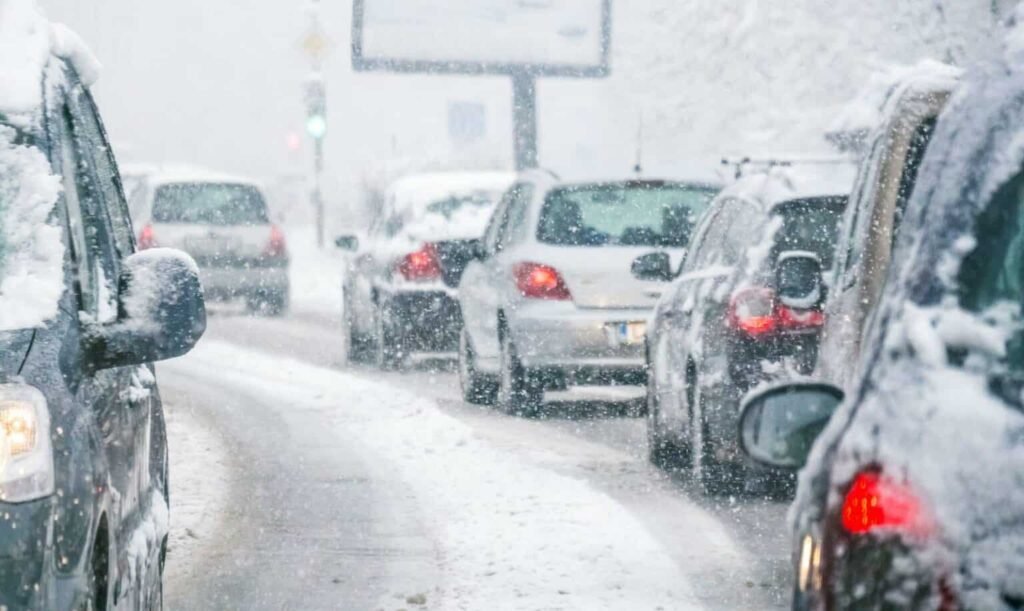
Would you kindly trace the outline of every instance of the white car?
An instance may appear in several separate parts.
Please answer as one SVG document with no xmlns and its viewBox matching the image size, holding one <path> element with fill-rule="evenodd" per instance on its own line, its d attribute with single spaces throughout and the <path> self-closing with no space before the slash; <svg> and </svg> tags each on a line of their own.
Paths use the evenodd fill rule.
<svg viewBox="0 0 1024 611">
<path fill-rule="evenodd" d="M 459 349 L 460 379 L 467 402 L 497 403 L 507 411 L 526 414 L 540 409 L 545 389 L 560 389 L 575 383 L 644 383 L 643 343 L 646 323 L 664 282 L 634 278 L 630 269 L 636 257 L 659 249 L 678 263 L 682 259 L 697 220 L 719 189 L 707 183 L 636 180 L 563 183 L 548 173 L 534 171 L 523 174 L 504 197 L 458 287 L 464 325 Z"/>
<path fill-rule="evenodd" d="M 271 223 L 265 196 L 259 184 L 247 179 L 188 170 L 169 170 L 147 174 L 133 190 L 129 204 L 137 234 L 138 248 L 173 247 L 186 251 L 196 260 L 207 300 L 244 299 L 249 309 L 280 316 L 289 304 L 289 259 L 284 235 L 280 228 Z"/>
</svg>

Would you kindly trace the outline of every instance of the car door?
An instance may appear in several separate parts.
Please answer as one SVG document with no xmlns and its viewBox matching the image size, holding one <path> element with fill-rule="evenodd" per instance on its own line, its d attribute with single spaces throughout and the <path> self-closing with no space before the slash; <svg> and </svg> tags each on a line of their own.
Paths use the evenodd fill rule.
<svg viewBox="0 0 1024 611">
<path fill-rule="evenodd" d="M 90 154 L 91 145 L 74 116 L 74 99 L 63 105 L 56 111 L 55 155 L 60 166 L 63 183 L 69 254 L 78 312 L 74 324 L 111 322 L 117 315 L 115 303 L 117 264 L 111 229 L 104 208 L 104 201 Z M 135 463 L 135 415 L 122 401 L 128 382 L 125 369 L 113 369 L 90 372 L 87 363 L 76 361 L 69 372 L 79 409 L 89 410 L 93 423 L 91 444 L 96 453 L 94 467 L 99 489 L 109 490 L 111 506 L 98 509 L 106 511 L 113 540 L 112 546 L 118 566 L 123 566 L 126 537 L 134 517 L 137 522 L 137 496 L 131 493 Z"/>
<path fill-rule="evenodd" d="M 345 307 L 351 307 L 352 323 L 356 331 L 364 336 L 373 333 L 376 313 L 374 298 L 374 276 L 377 272 L 375 257 L 384 238 L 383 234 L 387 224 L 389 207 L 385 206 L 372 223 L 365 240 L 361 241 L 356 252 L 348 260 L 348 268 L 346 272 L 346 282 Z"/>
<path fill-rule="evenodd" d="M 716 260 L 716 252 L 724 236 L 728 216 L 724 211 L 724 200 L 714 202 L 698 228 L 690 251 L 686 258 L 679 276 L 672 286 L 669 305 L 664 314 L 664 329 L 657 332 L 655 345 L 651 347 L 656 364 L 656 386 L 666 428 L 673 433 L 682 435 L 689 421 L 689 411 L 687 402 L 690 355 L 689 345 L 694 312 L 697 307 L 701 289 L 706 274 Z"/>
<path fill-rule="evenodd" d="M 493 213 L 481 242 L 481 257 L 467 265 L 459 289 L 465 326 L 470 337 L 477 360 L 476 366 L 486 371 L 496 370 L 499 351 L 497 321 L 497 313 L 501 306 L 502 287 L 498 286 L 496 275 L 500 273 L 498 257 L 503 250 L 503 241 L 510 208 L 526 183 L 515 183 L 503 196 Z"/>
</svg>

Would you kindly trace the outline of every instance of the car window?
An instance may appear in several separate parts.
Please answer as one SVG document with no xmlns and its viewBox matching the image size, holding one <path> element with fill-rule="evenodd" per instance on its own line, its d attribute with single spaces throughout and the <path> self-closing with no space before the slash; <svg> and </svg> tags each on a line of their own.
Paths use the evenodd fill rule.
<svg viewBox="0 0 1024 611">
<path fill-rule="evenodd" d="M 877 138 L 866 161 L 861 165 L 868 170 L 859 177 L 859 186 L 853 191 L 856 195 L 843 220 L 842 226 L 846 233 L 844 240 L 845 251 L 842 255 L 844 259 L 844 277 L 847 284 L 851 283 L 857 274 L 855 268 L 862 255 L 866 233 L 865 220 L 870 221 L 872 211 L 870 206 L 874 204 L 879 174 L 887 159 L 892 137 L 890 133 L 884 133 Z"/>
<path fill-rule="evenodd" d="M 528 235 L 528 212 L 535 190 L 532 184 L 525 183 L 517 186 L 513 193 L 514 197 L 510 202 L 506 214 L 507 218 L 504 228 L 504 234 L 501 240 L 503 247 L 522 243 Z"/>
<path fill-rule="evenodd" d="M 781 226 L 775 236 L 771 256 L 774 261 L 783 251 L 807 251 L 816 254 L 820 259 L 823 271 L 830 269 L 833 265 L 839 222 L 847 203 L 847 197 L 835 197 L 833 198 L 819 198 L 787 202 L 776 207 L 771 216 L 781 219 Z"/>
<path fill-rule="evenodd" d="M 109 218 L 112 234 L 119 257 L 123 258 L 133 253 L 135 248 L 133 232 L 129 218 L 128 209 L 113 153 L 105 136 L 105 132 L 90 94 L 82 86 L 77 86 L 72 97 L 75 104 L 74 118 L 82 149 L 87 151 L 96 173 L 99 190 L 105 202 L 104 210 Z"/>
<path fill-rule="evenodd" d="M 267 205 L 261 193 L 254 187 L 243 184 L 217 183 L 179 183 L 159 186 L 155 191 L 153 209 L 153 220 L 157 222 L 189 224 L 202 224 L 223 226 L 256 225 L 268 223 Z"/>
<path fill-rule="evenodd" d="M 724 201 L 720 210 L 709 226 L 703 240 L 703 245 L 695 263 L 698 269 L 716 265 L 729 265 L 735 262 L 735 253 L 729 252 L 727 237 L 731 228 L 747 205 L 739 199 L 731 198 Z"/>
<path fill-rule="evenodd" d="M 649 246 L 683 248 L 689 244 L 697 220 L 708 206 L 715 194 L 715 189 L 688 185 L 654 182 L 582 185 L 555 189 L 548 194 L 542 207 L 537 233 L 539 242 L 562 246 Z"/>
<path fill-rule="evenodd" d="M 61 113 L 60 156 L 68 231 L 70 238 L 74 280 L 79 299 L 79 307 L 82 312 L 100 322 L 109 322 L 117 316 L 114 304 L 116 271 L 114 250 L 100 192 L 86 154 L 79 144 L 83 141 L 75 133 L 70 109 L 65 107 Z"/>
<path fill-rule="evenodd" d="M 906 159 L 900 179 L 898 194 L 893 213 L 892 238 L 892 243 L 894 246 L 904 216 L 907 204 L 914 189 L 921 163 L 937 123 L 937 118 L 931 118 L 918 125 L 909 143 Z"/>
<path fill-rule="evenodd" d="M 701 261 L 705 260 L 708 250 L 714 248 L 708 237 L 708 235 L 717 222 L 722 210 L 722 205 L 720 202 L 709 210 L 698 224 L 694 237 L 681 268 L 683 274 L 696 270 L 700 265 Z"/>
<path fill-rule="evenodd" d="M 489 222 L 483 238 L 483 243 L 485 251 L 488 255 L 493 255 L 502 251 L 502 239 L 508 216 L 508 212 L 509 208 L 515 200 L 519 191 L 523 186 L 520 182 L 509 188 L 502 197 L 498 205 L 495 209 Z"/>
</svg>

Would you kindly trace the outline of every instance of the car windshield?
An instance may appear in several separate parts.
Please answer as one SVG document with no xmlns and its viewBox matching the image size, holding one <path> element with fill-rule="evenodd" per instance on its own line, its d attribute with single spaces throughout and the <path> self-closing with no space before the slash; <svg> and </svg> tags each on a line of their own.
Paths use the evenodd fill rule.
<svg viewBox="0 0 1024 611">
<path fill-rule="evenodd" d="M 832 197 L 793 201 L 777 206 L 773 211 L 773 216 L 781 219 L 782 224 L 775 238 L 773 249 L 773 260 L 780 254 L 787 251 L 805 251 L 814 253 L 820 258 L 823 270 L 832 267 L 838 233 L 838 227 L 847 203 L 847 197 Z"/>
<path fill-rule="evenodd" d="M 538 240 L 543 243 L 562 246 L 642 246 L 683 248 L 688 245 L 696 222 L 717 192 L 712 187 L 659 183 L 639 183 L 635 184 L 587 185 L 555 189 L 547 197 L 541 212 L 537 235 Z"/>
<path fill-rule="evenodd" d="M 0 332 L 39 326 L 56 314 L 58 301 L 63 289 L 63 240 L 52 214 L 61 188 L 59 179 L 54 176 L 45 155 L 33 145 L 24 133 L 0 124 Z"/>
<path fill-rule="evenodd" d="M 155 191 L 152 216 L 155 222 L 170 223 L 219 225 L 223 226 L 264 224 L 268 222 L 266 203 L 258 190 L 248 185 L 201 183 L 181 183 L 160 186 Z"/>
</svg>

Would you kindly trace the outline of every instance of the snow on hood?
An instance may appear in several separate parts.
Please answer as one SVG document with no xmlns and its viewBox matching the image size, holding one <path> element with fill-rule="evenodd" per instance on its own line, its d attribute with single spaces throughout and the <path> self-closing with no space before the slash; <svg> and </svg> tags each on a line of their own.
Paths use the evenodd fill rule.
<svg viewBox="0 0 1024 611">
<path fill-rule="evenodd" d="M 63 290 L 63 243 L 60 229 L 48 220 L 61 191 L 60 179 L 53 174 L 45 155 L 36 148 L 15 143 L 15 129 L 0 125 L 0 331 L 20 329 L 40 326 L 57 313 L 58 302 Z"/>
<path fill-rule="evenodd" d="M 59 57 L 72 63 L 85 85 L 91 85 L 99 76 L 100 64 L 78 35 L 62 25 L 49 23 L 34 0 L 0 0 L 0 114 L 7 115 L 8 120 L 23 122 L 25 117 L 32 114 L 42 104 L 42 91 L 43 73 L 51 55 Z"/>
</svg>

